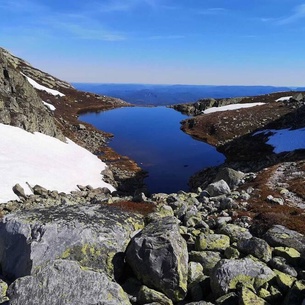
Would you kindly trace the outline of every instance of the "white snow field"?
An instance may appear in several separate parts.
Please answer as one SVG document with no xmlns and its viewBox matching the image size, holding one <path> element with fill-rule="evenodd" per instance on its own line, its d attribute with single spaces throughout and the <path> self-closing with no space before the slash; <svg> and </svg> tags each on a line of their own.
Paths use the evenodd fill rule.
<svg viewBox="0 0 305 305">
<path fill-rule="evenodd" d="M 37 83 L 36 81 L 22 73 L 21 74 L 26 77 L 29 82 L 34 88 L 39 90 L 46 91 L 46 92 L 51 94 L 55 96 L 59 95 L 60 97 L 65 96 L 64 94 L 56 90 L 48 88 L 44 86 Z"/>
<path fill-rule="evenodd" d="M 218 107 L 212 107 L 207 109 L 202 112 L 203 114 L 207 114 L 217 112 L 224 111 L 235 110 L 243 108 L 248 108 L 256 106 L 259 106 L 264 104 L 266 103 L 242 103 L 238 104 L 232 104 L 224 106 Z"/>
<path fill-rule="evenodd" d="M 106 187 L 111 191 L 115 191 L 114 187 L 103 181 L 101 172 L 105 169 L 106 165 L 94 155 L 85 149 L 77 145 L 67 138 L 67 144 L 55 138 L 39 133 L 30 133 L 20 128 L 2 124 L 0 126 L 0 203 L 6 202 L 10 200 L 19 198 L 12 192 L 12 187 L 18 183 L 22 186 L 27 194 L 31 194 L 30 188 L 27 186 L 26 181 L 32 186 L 38 184 L 50 190 L 55 190 L 68 193 L 77 189 L 77 184 L 84 185 L 90 185 L 93 187 Z"/>
</svg>

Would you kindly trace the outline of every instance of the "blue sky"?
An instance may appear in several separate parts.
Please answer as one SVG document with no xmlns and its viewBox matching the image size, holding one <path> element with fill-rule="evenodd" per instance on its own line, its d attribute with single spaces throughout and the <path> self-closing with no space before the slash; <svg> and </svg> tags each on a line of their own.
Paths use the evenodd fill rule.
<svg viewBox="0 0 305 305">
<path fill-rule="evenodd" d="M 88 0 L 84 1 L 68 0 L 0 0 L 0 28 L 1 46 L 35 66 L 60 78 L 72 82 L 155 83 L 172 84 L 271 85 L 305 86 L 305 1 L 291 0 L 104 0 Z"/>
</svg>

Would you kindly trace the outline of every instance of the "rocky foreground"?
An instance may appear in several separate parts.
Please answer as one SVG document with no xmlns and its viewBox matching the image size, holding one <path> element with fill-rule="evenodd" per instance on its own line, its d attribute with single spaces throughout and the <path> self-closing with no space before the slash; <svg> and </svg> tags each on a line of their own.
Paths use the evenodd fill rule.
<svg viewBox="0 0 305 305">
<path fill-rule="evenodd" d="M 105 189 L 93 189 L 89 186 L 79 186 L 79 191 L 67 194 L 47 190 L 39 186 L 33 188 L 34 195 L 26 196 L 18 186 L 14 188 L 20 199 L 6 203 L 3 208 L 3 219 L 0 225 L 0 262 L 2 269 L 2 303 L 9 300 L 9 304 L 189 304 L 195 305 L 214 304 L 281 304 L 286 305 L 301 304 L 305 298 L 305 235 L 281 225 L 272 224 L 262 229 L 251 217 L 246 215 L 247 205 L 254 199 L 256 190 L 252 187 L 242 189 L 257 178 L 254 173 L 245 174 L 225 167 L 219 171 L 217 180 L 203 188 L 191 193 L 155 194 L 148 198 L 141 192 L 133 197 L 119 197 Z M 270 205 L 279 206 L 283 204 L 269 194 Z"/>
</svg>

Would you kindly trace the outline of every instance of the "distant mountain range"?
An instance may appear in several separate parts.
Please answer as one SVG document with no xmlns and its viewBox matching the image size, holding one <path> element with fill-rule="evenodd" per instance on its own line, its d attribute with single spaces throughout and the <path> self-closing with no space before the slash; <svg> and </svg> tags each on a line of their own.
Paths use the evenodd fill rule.
<svg viewBox="0 0 305 305">
<path fill-rule="evenodd" d="M 138 84 L 121 84 L 77 83 L 73 83 L 73 86 L 77 89 L 94 93 L 120 98 L 130 103 L 138 105 L 169 105 L 196 101 L 203 98 L 224 98 L 248 96 L 253 96 L 283 91 L 285 92 L 293 90 L 298 91 L 304 91 L 305 88 L 264 86 L 222 86 L 200 85 L 160 85 Z"/>
</svg>

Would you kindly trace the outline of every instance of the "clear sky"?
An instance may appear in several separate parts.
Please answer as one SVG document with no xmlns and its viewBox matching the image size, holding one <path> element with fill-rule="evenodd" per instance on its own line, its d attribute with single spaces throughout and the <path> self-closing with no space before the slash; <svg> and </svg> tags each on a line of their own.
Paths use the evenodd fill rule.
<svg viewBox="0 0 305 305">
<path fill-rule="evenodd" d="M 158 83 L 171 84 L 274 85 L 305 86 L 305 0 L 111 0 L 0 0 L 0 30 L 1 46 L 29 62 L 34 66 L 70 82 Z"/>
</svg>

